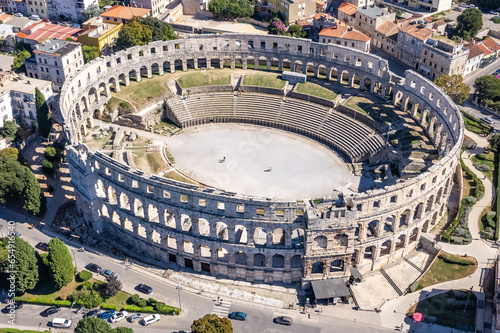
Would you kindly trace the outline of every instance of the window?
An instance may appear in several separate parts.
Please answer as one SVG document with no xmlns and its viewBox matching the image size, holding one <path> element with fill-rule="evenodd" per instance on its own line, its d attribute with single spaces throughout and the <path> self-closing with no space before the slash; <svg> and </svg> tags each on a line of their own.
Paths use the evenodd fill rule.
<svg viewBox="0 0 500 333">
<path fill-rule="evenodd" d="M 373 203 L 373 207 L 376 208 L 380 207 L 380 201 L 374 201 Z"/>
<path fill-rule="evenodd" d="M 275 209 L 275 214 L 276 216 L 280 216 L 280 217 L 284 216 L 284 210 L 282 209 L 277 209 L 276 211 Z"/>
<path fill-rule="evenodd" d="M 392 196 L 390 200 L 391 203 L 396 203 L 397 201 L 397 196 Z"/>
<path fill-rule="evenodd" d="M 168 51 L 168 46 L 167 45 L 163 45 L 163 50 L 164 52 Z"/>
<path fill-rule="evenodd" d="M 245 206 L 243 205 L 237 205 L 236 208 L 236 212 L 239 213 L 244 213 L 245 209 Z"/>
<path fill-rule="evenodd" d="M 154 193 L 154 189 L 153 186 L 149 185 L 147 185 L 147 193 Z"/>
<path fill-rule="evenodd" d="M 274 42 L 273 43 L 273 49 L 277 49 L 278 47 L 278 43 Z"/>
<path fill-rule="evenodd" d="M 262 48 L 260 49 L 265 49 L 266 47 L 266 42 L 262 41 L 260 47 Z"/>
<path fill-rule="evenodd" d="M 355 43 L 353 41 L 352 46 L 353 47 L 355 47 Z"/>
<path fill-rule="evenodd" d="M 188 196 L 186 195 L 181 195 L 180 197 L 180 201 L 183 203 L 187 203 L 188 201 Z"/>
<path fill-rule="evenodd" d="M 425 190 L 426 186 L 425 182 L 424 185 L 423 183 L 420 187 L 420 190 L 423 190 L 421 191 Z"/>
<path fill-rule="evenodd" d="M 249 49 L 253 49 L 254 48 L 254 44 L 252 40 L 248 41 L 248 47 Z"/>
<path fill-rule="evenodd" d="M 297 52 L 302 53 L 302 47 L 303 46 L 299 45 L 297 47 Z"/>
<path fill-rule="evenodd" d="M 154 54 L 156 53 L 156 51 L 154 47 L 150 49 L 151 53 Z"/>
<path fill-rule="evenodd" d="M 170 192 L 164 190 L 163 193 L 163 198 L 166 199 L 170 199 L 171 197 Z"/>
<path fill-rule="evenodd" d="M 199 199 L 199 206 L 202 207 L 206 207 L 206 200 L 204 199 Z"/>
<path fill-rule="evenodd" d="M 258 215 L 263 216 L 265 212 L 264 208 L 257 208 L 256 211 L 256 215 Z"/>
<path fill-rule="evenodd" d="M 60 74 L 58 69 L 57 71 L 56 69 L 56 75 L 59 75 Z"/>
</svg>

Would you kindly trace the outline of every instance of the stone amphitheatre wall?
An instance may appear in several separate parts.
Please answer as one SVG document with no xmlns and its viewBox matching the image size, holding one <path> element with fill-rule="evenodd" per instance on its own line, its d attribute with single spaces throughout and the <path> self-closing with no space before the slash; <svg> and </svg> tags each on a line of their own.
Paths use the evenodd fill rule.
<svg viewBox="0 0 500 333">
<path fill-rule="evenodd" d="M 191 36 L 187 39 L 153 43 L 96 59 L 68 78 L 63 87 L 60 100 L 60 111 L 68 144 L 67 155 L 77 203 L 87 222 L 96 233 L 107 235 L 127 245 L 133 252 L 154 257 L 161 266 L 167 260 L 203 273 L 250 281 L 279 282 L 285 283 L 327 277 L 348 275 L 350 265 L 354 264 L 362 271 L 374 270 L 410 252 L 418 243 L 421 233 L 429 230 L 446 212 L 447 201 L 453 185 L 453 177 L 459 168 L 458 160 L 463 137 L 463 122 L 459 111 L 452 101 L 434 84 L 409 70 L 402 79 L 389 72 L 387 62 L 379 57 L 340 46 L 315 43 L 308 40 L 274 36 L 229 34 Z M 269 69 L 276 64 L 280 71 L 285 69 L 298 70 L 316 76 L 326 72 L 326 79 L 344 81 L 349 85 L 358 80 L 361 88 L 388 98 L 419 122 L 438 149 L 441 157 L 434 165 L 418 176 L 381 189 L 354 194 L 345 198 L 347 206 L 334 209 L 308 203 L 251 197 L 177 182 L 160 177 L 146 175 L 100 153 L 92 153 L 81 142 L 95 114 L 109 99 L 111 90 L 120 91 L 119 81 L 129 86 L 131 77 L 140 82 L 142 74 L 148 77 L 190 68 L 222 67 L 226 61 L 233 69 L 238 62 L 245 70 L 249 63 L 264 65 Z"/>
</svg>

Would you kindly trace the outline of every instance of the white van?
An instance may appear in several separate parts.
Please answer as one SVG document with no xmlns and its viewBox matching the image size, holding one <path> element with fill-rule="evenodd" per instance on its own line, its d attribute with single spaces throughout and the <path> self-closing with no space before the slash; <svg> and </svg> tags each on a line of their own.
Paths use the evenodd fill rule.
<svg viewBox="0 0 500 333">
<path fill-rule="evenodd" d="M 147 326 L 160 320 L 161 318 L 159 314 L 154 314 L 143 318 L 142 322 L 144 326 Z"/>
<path fill-rule="evenodd" d="M 72 324 L 72 322 L 70 319 L 62 318 L 53 318 L 52 323 L 52 327 L 61 328 L 70 328 Z"/>
</svg>

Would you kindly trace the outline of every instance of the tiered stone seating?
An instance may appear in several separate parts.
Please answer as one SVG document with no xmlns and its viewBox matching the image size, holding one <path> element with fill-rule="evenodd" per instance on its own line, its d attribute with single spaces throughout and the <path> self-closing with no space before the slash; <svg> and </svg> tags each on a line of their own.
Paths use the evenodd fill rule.
<svg viewBox="0 0 500 333">
<path fill-rule="evenodd" d="M 327 107 L 301 100 L 274 95 L 245 93 L 238 95 L 231 93 L 216 93 L 208 94 L 191 95 L 187 100 L 170 99 L 168 103 L 171 109 L 177 116 L 183 127 L 212 122 L 242 122 L 259 124 L 271 126 L 295 132 L 311 137 L 340 151 L 354 161 L 360 160 L 368 154 L 380 150 L 384 145 L 384 139 L 373 129 L 339 112 L 333 112 Z"/>
</svg>

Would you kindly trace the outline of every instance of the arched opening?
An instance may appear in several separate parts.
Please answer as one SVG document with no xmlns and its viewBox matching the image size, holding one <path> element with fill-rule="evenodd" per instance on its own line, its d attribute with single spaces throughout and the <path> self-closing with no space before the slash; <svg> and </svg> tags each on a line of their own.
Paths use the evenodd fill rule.
<svg viewBox="0 0 500 333">
<path fill-rule="evenodd" d="M 223 240 L 226 241 L 229 239 L 228 232 L 228 227 L 225 223 L 221 222 L 217 222 L 216 225 L 216 231 L 217 239 Z"/>
<path fill-rule="evenodd" d="M 278 228 L 273 231 L 273 245 L 284 245 L 285 243 L 285 233 L 283 229 L 279 228 Z"/>
<path fill-rule="evenodd" d="M 330 267 L 330 272 L 343 272 L 344 270 L 344 260 L 340 259 L 338 259 L 332 261 Z"/>
<path fill-rule="evenodd" d="M 144 218 L 144 210 L 143 205 L 141 201 L 137 199 L 134 199 L 134 215 L 138 217 Z"/>
<path fill-rule="evenodd" d="M 399 228 L 400 228 L 405 225 L 409 225 L 408 221 L 411 213 L 409 209 L 407 209 L 401 214 L 399 222 Z"/>
<path fill-rule="evenodd" d="M 198 220 L 198 230 L 200 235 L 202 236 L 209 237 L 210 235 L 210 226 L 209 222 L 206 219 L 200 218 Z"/>
<path fill-rule="evenodd" d="M 341 76 L 341 81 L 340 83 L 344 85 L 348 85 L 349 83 L 349 73 L 346 71 L 342 71 Z"/>
<path fill-rule="evenodd" d="M 395 219 L 395 217 L 393 216 L 387 216 L 384 223 L 384 233 L 390 232 L 393 231 L 393 226 Z"/>
<path fill-rule="evenodd" d="M 294 229 L 292 233 L 292 246 L 296 248 L 302 248 L 304 244 L 304 230 L 302 229 Z"/>
<path fill-rule="evenodd" d="M 244 244 L 246 244 L 248 241 L 247 229 L 242 225 L 236 225 L 235 228 L 235 243 Z"/>
<path fill-rule="evenodd" d="M 312 274 L 322 274 L 323 272 L 323 266 L 324 266 L 323 262 L 317 261 L 319 262 L 314 262 L 312 266 L 311 273 Z"/>
<path fill-rule="evenodd" d="M 167 236 L 167 247 L 173 249 L 177 250 L 177 241 L 174 237 L 170 236 Z"/>
<path fill-rule="evenodd" d="M 129 199 L 127 195 L 123 193 L 121 193 L 120 196 L 120 207 L 121 209 L 130 210 L 130 204 Z"/>
<path fill-rule="evenodd" d="M 229 260 L 229 255 L 227 250 L 223 248 L 219 248 L 217 251 L 217 255 L 218 261 L 224 262 L 228 262 Z"/>
<path fill-rule="evenodd" d="M 242 265 L 247 265 L 247 255 L 243 252 L 240 251 L 235 253 L 235 264 Z"/>
<path fill-rule="evenodd" d="M 120 217 L 119 216 L 116 212 L 117 211 L 113 211 L 111 221 L 112 219 L 112 222 L 118 225 L 121 225 Z"/>
<path fill-rule="evenodd" d="M 324 236 L 317 236 L 313 241 L 313 250 L 317 250 L 321 249 L 322 250 L 327 248 L 327 238 Z"/>
<path fill-rule="evenodd" d="M 265 245 L 267 240 L 267 234 L 266 230 L 261 227 L 257 227 L 256 229 L 255 227 L 254 237 L 254 241 L 255 245 Z"/>
<path fill-rule="evenodd" d="M 380 254 L 381 256 L 390 254 L 391 242 L 391 240 L 386 240 L 381 246 L 381 250 Z"/>
<path fill-rule="evenodd" d="M 155 205 L 149 204 L 148 207 L 148 212 L 149 220 L 150 222 L 159 223 L 159 215 L 158 210 Z"/>
<path fill-rule="evenodd" d="M 181 229 L 183 232 L 192 233 L 192 222 L 191 218 L 187 215 L 183 214 L 182 213 L 180 217 L 181 221 Z"/>
<path fill-rule="evenodd" d="M 165 221 L 164 222 L 167 227 L 175 229 L 176 227 L 176 225 L 175 216 L 173 212 L 167 209 L 165 209 L 164 212 Z"/>
<path fill-rule="evenodd" d="M 396 250 L 398 250 L 404 248 L 406 235 L 404 235 L 404 234 L 400 236 L 397 241 L 396 246 Z"/>
<path fill-rule="evenodd" d="M 291 268 L 302 268 L 303 264 L 303 260 L 301 256 L 299 255 L 293 255 L 291 259 Z"/>
<path fill-rule="evenodd" d="M 204 258 L 210 258 L 211 256 L 211 250 L 209 246 L 203 244 L 201 245 L 200 246 L 200 256 Z"/>
<path fill-rule="evenodd" d="M 361 87 L 361 83 L 359 82 L 361 82 L 360 78 L 358 74 L 354 74 L 352 79 L 352 83 L 351 87 L 354 88 L 359 88 Z"/>
<path fill-rule="evenodd" d="M 365 248 L 364 257 L 364 259 L 373 259 L 373 257 L 374 247 L 372 246 Z"/>
<path fill-rule="evenodd" d="M 117 204 L 117 200 L 116 193 L 113 187 L 112 186 L 108 186 L 108 193 L 107 197 L 110 204 L 115 205 Z"/>
<path fill-rule="evenodd" d="M 265 255 L 261 254 L 262 253 L 258 253 L 254 255 L 254 266 L 263 267 L 266 265 L 266 259 Z"/>
<path fill-rule="evenodd" d="M 99 179 L 98 179 L 95 185 L 96 193 L 97 196 L 105 199 L 106 195 L 104 188 L 103 182 Z"/>
<path fill-rule="evenodd" d="M 284 268 L 284 257 L 283 255 L 275 254 L 272 258 L 272 267 L 275 268 Z"/>
</svg>

